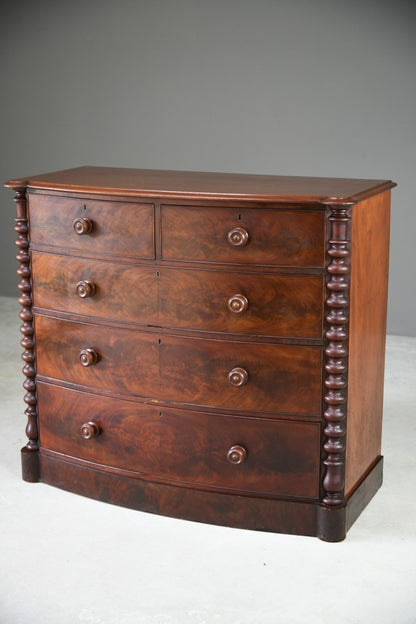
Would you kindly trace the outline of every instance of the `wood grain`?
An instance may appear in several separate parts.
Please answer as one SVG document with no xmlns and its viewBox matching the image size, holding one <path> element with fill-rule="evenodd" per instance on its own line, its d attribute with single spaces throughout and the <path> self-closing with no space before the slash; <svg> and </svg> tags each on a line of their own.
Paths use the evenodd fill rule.
<svg viewBox="0 0 416 624">
<path fill-rule="evenodd" d="M 154 326 L 270 336 L 281 336 L 322 339 L 322 313 L 323 277 L 309 276 L 179 269 L 118 264 L 97 260 L 83 259 L 32 252 L 34 305 L 42 308 L 103 319 L 125 321 Z M 232 296 L 241 293 L 248 299 L 247 309 L 237 314 L 231 311 L 228 302 Z M 80 280 L 93 282 L 96 291 L 92 297 L 79 298 L 75 293 L 76 285 Z"/>
<path fill-rule="evenodd" d="M 319 459 L 320 423 L 300 423 L 266 420 L 259 427 L 256 419 L 159 408 L 125 401 L 91 395 L 40 383 L 38 396 L 42 414 L 41 447 L 103 465 L 140 473 L 148 478 L 160 477 L 170 481 L 183 481 L 194 484 L 278 495 L 296 496 L 313 498 L 319 495 Z M 247 449 L 246 461 L 234 466 L 226 459 L 229 448 L 238 443 Z M 100 434 L 87 441 L 80 434 L 81 424 L 91 419 L 100 430 Z"/>
<path fill-rule="evenodd" d="M 324 266 L 324 213 L 320 211 L 304 211 L 222 208 L 199 208 L 188 206 L 166 206 L 162 207 L 162 259 L 245 264 L 259 264 L 274 266 Z M 229 243 L 228 236 L 236 226 L 241 226 L 248 232 L 248 241 L 243 245 L 234 245 Z"/>
<path fill-rule="evenodd" d="M 64 191 L 132 195 L 145 197 L 200 198 L 247 201 L 248 200 L 326 203 L 331 199 L 331 203 L 361 201 L 364 197 L 377 194 L 396 185 L 389 180 L 381 180 L 263 175 L 199 172 L 171 171 L 86 166 L 8 181 L 5 186 L 12 188 L 19 186 L 27 186 L 31 188 L 52 189 Z"/>
<path fill-rule="evenodd" d="M 298 535 L 317 536 L 324 541 L 335 542 L 343 540 L 346 532 L 380 487 L 382 478 L 382 461 L 378 462 L 347 501 L 345 507 L 330 508 L 318 505 L 312 501 L 291 500 L 249 495 L 229 495 L 219 492 L 187 487 L 183 483 L 180 488 L 170 484 L 153 482 L 103 470 L 97 465 L 75 463 L 65 456 L 52 456 L 40 450 L 39 457 L 41 481 L 95 499 L 142 511 L 195 521 L 253 530 L 277 532 Z"/>
<path fill-rule="evenodd" d="M 110 254 L 138 258 L 153 259 L 155 255 L 154 248 L 154 208 L 152 203 L 118 202 L 86 199 L 82 197 L 67 198 L 50 196 L 41 194 L 29 194 L 30 236 L 31 246 L 35 248 L 53 248 L 76 251 L 80 253 L 105 255 Z M 74 228 L 74 220 L 87 217 L 92 222 L 92 232 L 78 236 Z"/>
<path fill-rule="evenodd" d="M 361 477 L 381 454 L 381 438 L 386 327 L 389 248 L 390 191 L 354 206 L 352 216 L 352 237 L 349 344 L 348 404 L 345 490 L 347 495 L 352 491 Z"/>
<path fill-rule="evenodd" d="M 142 511 L 206 523 L 219 524 L 225 526 L 264 531 L 284 532 L 289 534 L 316 535 L 316 506 L 311 501 L 307 502 L 297 500 L 273 499 L 247 495 L 229 495 L 219 492 L 169 484 L 151 482 L 140 478 L 132 478 L 102 470 L 98 466 L 82 465 L 70 461 L 64 456 L 52 456 L 40 452 L 41 481 L 85 496 Z"/>
<path fill-rule="evenodd" d="M 387 285 L 389 208 L 391 181 L 315 178 L 82 167 L 7 182 L 16 192 L 20 300 L 29 444 L 21 450 L 23 479 L 48 483 L 101 500 L 141 510 L 229 526 L 316 536 L 328 541 L 339 541 L 382 483 L 382 460 L 380 453 Z"/>
<path fill-rule="evenodd" d="M 312 416 L 321 413 L 321 348 L 258 343 L 230 342 L 192 338 L 138 331 L 58 320 L 50 317 L 34 315 L 37 340 L 37 375 L 84 386 L 167 401 L 237 410 L 257 410 L 265 412 L 302 414 Z M 248 371 L 249 381 L 242 387 L 233 387 L 228 381 L 228 373 L 238 365 Z M 92 348 L 99 354 L 99 361 L 94 366 L 84 367 L 79 363 L 79 352 L 85 348 Z"/>
</svg>

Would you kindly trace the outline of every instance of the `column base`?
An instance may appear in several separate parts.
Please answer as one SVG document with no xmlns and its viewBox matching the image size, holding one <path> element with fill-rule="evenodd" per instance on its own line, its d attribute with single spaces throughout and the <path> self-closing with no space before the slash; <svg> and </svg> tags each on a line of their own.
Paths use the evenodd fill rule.
<svg viewBox="0 0 416 624">
<path fill-rule="evenodd" d="M 40 480 L 39 465 L 39 454 L 38 450 L 31 450 L 27 447 L 23 447 L 21 450 L 22 474 L 23 480 L 29 482 L 37 482 Z"/>
</svg>

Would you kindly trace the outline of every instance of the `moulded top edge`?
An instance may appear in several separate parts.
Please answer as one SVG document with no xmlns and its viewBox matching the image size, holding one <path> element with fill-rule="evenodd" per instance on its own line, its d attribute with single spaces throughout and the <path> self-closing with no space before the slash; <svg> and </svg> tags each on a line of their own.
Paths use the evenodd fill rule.
<svg viewBox="0 0 416 624">
<path fill-rule="evenodd" d="M 32 177 L 8 180 L 4 186 L 17 190 L 28 188 L 75 193 L 134 196 L 186 200 L 192 199 L 273 202 L 281 202 L 334 205 L 350 205 L 394 187 L 395 183 L 389 180 L 379 180 L 340 178 L 329 178 L 218 173 L 96 167 L 87 166 L 44 174 Z"/>
</svg>

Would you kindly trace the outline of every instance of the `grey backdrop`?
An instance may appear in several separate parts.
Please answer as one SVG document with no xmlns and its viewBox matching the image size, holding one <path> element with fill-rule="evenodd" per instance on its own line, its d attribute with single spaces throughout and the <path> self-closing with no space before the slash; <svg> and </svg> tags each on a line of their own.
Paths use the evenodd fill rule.
<svg viewBox="0 0 416 624">
<path fill-rule="evenodd" d="M 392 193 L 393 205 L 388 332 L 416 336 L 416 293 L 413 260 L 415 229 L 416 128 L 416 2 L 395 0 L 163 0 L 31 1 L 3 5 L 0 38 L 2 70 L 0 180 L 86 164 L 99 165 L 298 175 L 391 178 L 400 184 Z M 13 225 L 14 209 L 11 191 L 0 190 L 0 294 L 15 296 L 17 283 Z"/>
</svg>

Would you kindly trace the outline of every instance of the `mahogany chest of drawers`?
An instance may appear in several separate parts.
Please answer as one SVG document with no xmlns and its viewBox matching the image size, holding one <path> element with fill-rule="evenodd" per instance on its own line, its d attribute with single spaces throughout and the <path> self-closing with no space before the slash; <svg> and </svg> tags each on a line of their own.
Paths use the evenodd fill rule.
<svg viewBox="0 0 416 624">
<path fill-rule="evenodd" d="M 380 486 L 382 478 L 381 433 L 389 237 L 390 181 L 285 177 L 82 167 L 8 182 L 16 192 L 19 276 L 28 443 L 22 450 L 23 479 L 48 483 L 87 496 L 140 510 L 227 526 L 316 536 L 328 541 L 339 541 Z"/>
</svg>

